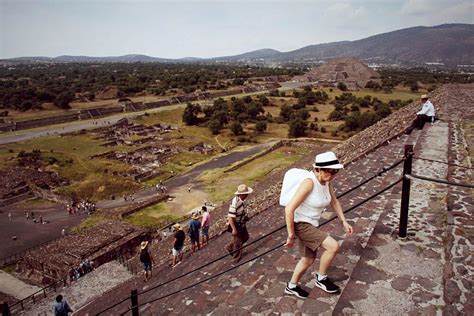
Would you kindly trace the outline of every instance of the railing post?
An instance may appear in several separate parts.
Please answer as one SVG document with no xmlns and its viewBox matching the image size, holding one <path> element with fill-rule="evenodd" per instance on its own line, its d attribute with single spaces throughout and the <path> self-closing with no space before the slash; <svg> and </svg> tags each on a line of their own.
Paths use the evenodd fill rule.
<svg viewBox="0 0 474 316">
<path fill-rule="evenodd" d="M 402 189 L 402 195 L 400 212 L 399 235 L 400 238 L 406 238 L 407 236 L 408 211 L 409 206 L 410 194 L 411 180 L 405 175 L 410 175 L 412 170 L 413 145 L 405 145 L 405 156 L 403 172 Z"/>
<path fill-rule="evenodd" d="M 10 310 L 8 304 L 8 303 L 4 302 L 6 303 L 1 304 L 1 308 L 2 316 L 9 316 L 11 315 Z"/>
<path fill-rule="evenodd" d="M 138 293 L 137 289 L 135 289 L 131 291 L 131 306 L 132 316 L 139 316 L 138 299 Z"/>
</svg>

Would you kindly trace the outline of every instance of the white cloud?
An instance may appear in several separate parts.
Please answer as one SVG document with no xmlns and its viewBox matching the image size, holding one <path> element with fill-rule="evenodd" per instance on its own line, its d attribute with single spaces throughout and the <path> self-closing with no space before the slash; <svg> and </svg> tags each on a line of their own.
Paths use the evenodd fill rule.
<svg viewBox="0 0 474 316">
<path fill-rule="evenodd" d="M 419 24 L 428 26 L 446 23 L 474 23 L 474 1 L 470 0 L 406 0 L 401 7 L 400 14 L 409 17 L 416 18 Z"/>
</svg>

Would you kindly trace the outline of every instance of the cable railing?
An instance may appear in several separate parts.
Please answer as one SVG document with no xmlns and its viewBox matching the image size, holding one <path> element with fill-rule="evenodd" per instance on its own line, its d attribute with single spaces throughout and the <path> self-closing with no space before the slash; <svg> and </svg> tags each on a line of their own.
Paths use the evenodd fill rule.
<svg viewBox="0 0 474 316">
<path fill-rule="evenodd" d="M 138 292 L 137 295 L 141 295 L 151 291 L 175 281 L 189 275 L 202 269 L 225 258 L 230 254 L 227 253 L 219 257 L 196 268 L 190 271 L 184 273 L 176 277 L 161 283 L 153 287 L 147 289 L 141 292 Z M 339 198 L 340 198 L 359 188 L 375 178 L 380 176 L 385 173 L 398 166 L 405 159 L 399 159 L 394 163 L 387 168 L 383 168 L 374 175 L 368 178 L 354 187 L 337 196 Z M 287 226 L 283 225 L 264 235 L 243 246 L 242 245 L 242 249 L 248 247 L 273 234 L 281 230 Z M 121 304 L 130 299 L 130 296 L 120 301 L 97 313 L 96 315 L 99 315 Z M 361 203 L 359 203 L 344 212 L 345 213 L 359 206 L 367 201 L 366 200 Z M 386 188 L 382 192 L 382 193 L 392 187 L 403 179 L 399 179 L 397 182 Z M 319 225 L 321 226 L 335 219 L 335 217 Z M 378 195 L 374 195 L 368 198 L 371 199 Z"/>
<path fill-rule="evenodd" d="M 462 183 L 455 182 L 443 180 L 441 179 L 437 179 L 421 176 L 413 174 L 409 175 L 406 175 L 407 178 L 411 180 L 412 179 L 416 179 L 433 182 L 449 185 L 463 187 L 470 188 L 474 188 L 474 184 Z"/>
<path fill-rule="evenodd" d="M 204 279 L 190 285 L 167 294 L 150 300 L 140 304 L 135 304 L 131 306 L 124 312 L 119 315 L 126 315 L 130 311 L 138 311 L 138 308 L 151 303 L 161 300 L 179 293 L 216 278 L 240 267 L 248 263 L 266 255 L 276 250 L 284 245 L 286 243 L 282 243 L 256 256 L 227 269 L 207 278 Z M 355 209 L 390 189 L 402 181 L 402 177 L 376 193 L 372 195 L 366 199 L 354 205 L 348 209 L 343 212 L 345 214 Z M 337 216 L 334 216 L 318 226 L 322 227 L 337 218 Z M 279 230 L 286 227 L 285 225 L 274 231 L 263 236 L 267 237 Z M 99 315 L 110 309 L 107 309 L 95 314 Z"/>
<path fill-rule="evenodd" d="M 451 166 L 467 169 L 474 170 L 474 168 L 473 167 L 463 166 L 458 164 L 450 163 L 448 162 L 431 159 L 417 156 L 413 156 L 414 159 L 417 159 L 432 162 L 445 164 Z"/>
<path fill-rule="evenodd" d="M 11 305 L 10 308 L 11 312 L 15 312 L 20 310 L 24 310 L 27 305 L 28 307 L 29 303 L 37 304 L 36 303 L 36 301 L 40 299 L 42 296 L 42 298 L 46 298 L 48 294 L 52 292 L 56 292 L 58 288 L 64 287 L 67 285 L 67 281 L 64 277 L 63 279 L 58 280 L 47 286 L 41 289 L 21 300 Z"/>
</svg>

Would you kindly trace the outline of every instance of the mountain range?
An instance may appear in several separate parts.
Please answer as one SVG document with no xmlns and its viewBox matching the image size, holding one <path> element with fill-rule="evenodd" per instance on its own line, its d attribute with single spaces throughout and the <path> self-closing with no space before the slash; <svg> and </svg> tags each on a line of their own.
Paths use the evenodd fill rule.
<svg viewBox="0 0 474 316">
<path fill-rule="evenodd" d="M 262 49 L 237 55 L 205 59 L 192 57 L 177 59 L 168 59 L 136 54 L 112 57 L 66 56 L 61 56 L 52 58 L 46 57 L 23 57 L 4 60 L 11 62 L 139 62 L 249 62 L 253 61 L 268 62 L 286 62 L 316 61 L 339 57 L 354 57 L 368 61 L 383 63 L 416 64 L 431 63 L 442 63 L 449 66 L 464 65 L 474 65 L 474 24 L 444 24 L 431 27 L 418 26 L 384 33 L 353 41 L 345 41 L 313 45 L 287 52 L 282 52 L 272 49 Z"/>
</svg>

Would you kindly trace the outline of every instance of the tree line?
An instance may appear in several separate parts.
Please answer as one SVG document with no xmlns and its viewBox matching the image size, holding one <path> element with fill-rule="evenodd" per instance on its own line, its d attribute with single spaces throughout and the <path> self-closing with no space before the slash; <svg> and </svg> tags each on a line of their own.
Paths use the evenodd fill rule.
<svg viewBox="0 0 474 316">
<path fill-rule="evenodd" d="M 65 109 L 70 108 L 70 102 L 77 99 L 86 100 L 94 100 L 98 92 L 108 86 L 117 86 L 119 97 L 125 97 L 140 93 L 163 95 L 172 90 L 180 89 L 186 93 L 190 93 L 197 90 L 224 89 L 233 85 L 241 85 L 249 78 L 258 77 L 302 74 L 299 68 L 287 69 L 225 65 L 144 63 L 107 63 L 101 64 L 71 63 L 69 64 L 22 64 L 11 67 L 0 67 L 0 108 L 24 111 L 32 109 L 41 109 L 42 103 L 54 103 L 57 107 Z"/>
</svg>

